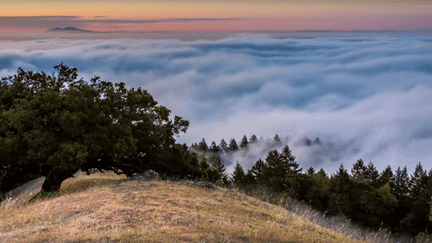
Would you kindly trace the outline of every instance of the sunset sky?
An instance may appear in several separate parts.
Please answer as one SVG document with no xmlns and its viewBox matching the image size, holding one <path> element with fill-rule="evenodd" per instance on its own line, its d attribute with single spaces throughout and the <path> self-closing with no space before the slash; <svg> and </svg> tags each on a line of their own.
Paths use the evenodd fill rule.
<svg viewBox="0 0 432 243">
<path fill-rule="evenodd" d="M 240 0 L 232 1 L 197 1 L 189 0 L 175 1 L 171 0 L 161 1 L 130 0 L 122 1 L 107 0 L 103 1 L 90 0 L 86 1 L 54 0 L 37 1 L 29 0 L 16 0 L 14 1 L 2 1 L 0 9 L 0 32 L 43 32 L 51 28 L 71 26 L 94 31 L 126 31 L 137 32 L 160 31 L 228 31 L 291 30 L 335 30 L 339 31 L 362 30 L 431 30 L 432 22 L 432 1 L 426 0 L 389 0 L 373 1 L 361 0 L 357 1 L 349 0 L 344 1 L 334 0 L 307 0 L 287 1 L 283 0 L 255 1 Z"/>
</svg>

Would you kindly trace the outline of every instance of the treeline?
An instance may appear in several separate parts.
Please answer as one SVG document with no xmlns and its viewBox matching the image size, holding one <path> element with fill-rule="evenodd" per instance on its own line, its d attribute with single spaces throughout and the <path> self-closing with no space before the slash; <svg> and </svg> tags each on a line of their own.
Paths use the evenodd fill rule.
<svg viewBox="0 0 432 243">
<path fill-rule="evenodd" d="M 372 162 L 366 163 L 361 159 L 357 160 L 349 171 L 341 164 L 336 173 L 329 175 L 322 168 L 318 171 L 311 167 L 304 171 L 300 167 L 288 146 L 284 146 L 281 151 L 273 150 L 268 153 L 265 160 L 259 159 L 249 170 L 245 171 L 240 164 L 236 163 L 233 173 L 229 176 L 228 183 L 247 192 L 252 192 L 256 190 L 265 190 L 269 193 L 276 195 L 285 195 L 308 204 L 327 215 L 335 215 L 342 214 L 352 221 L 362 226 L 374 229 L 387 228 L 394 233 L 398 233 L 414 235 L 431 229 L 432 224 L 429 218 L 432 192 L 432 169 L 428 173 L 419 162 L 416 166 L 414 172 L 409 176 L 406 167 L 398 167 L 394 172 L 390 166 L 379 173 Z M 220 161 L 218 154 L 247 148 L 248 144 L 256 142 L 256 135 L 248 141 L 244 135 L 240 146 L 236 147 L 234 138 L 225 149 L 224 139 L 219 146 L 215 146 L 215 141 L 207 148 L 204 140 L 190 147 L 197 152 L 211 152 L 212 158 Z M 318 138 L 310 143 L 320 143 Z M 278 142 L 278 136 L 275 136 L 274 142 Z M 222 176 L 227 179 L 226 174 Z"/>
<path fill-rule="evenodd" d="M 272 140 L 268 141 L 264 141 L 263 137 L 259 139 L 255 134 L 248 139 L 246 135 L 243 136 L 239 143 L 232 137 L 228 144 L 223 138 L 220 142 L 218 146 L 214 140 L 209 147 L 207 143 L 204 138 L 198 143 L 194 143 L 191 145 L 191 149 L 201 152 L 230 153 L 247 150 L 249 147 L 251 145 L 259 143 L 266 143 L 266 146 L 269 147 L 281 146 L 283 143 L 277 133 Z M 313 141 L 307 137 L 305 137 L 300 141 L 304 146 L 320 145 L 321 141 L 317 136 Z"/>
</svg>

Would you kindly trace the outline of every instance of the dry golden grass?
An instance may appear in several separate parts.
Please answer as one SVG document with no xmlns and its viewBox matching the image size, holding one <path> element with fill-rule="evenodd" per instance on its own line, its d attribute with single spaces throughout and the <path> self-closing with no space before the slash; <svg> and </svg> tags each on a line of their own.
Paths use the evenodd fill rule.
<svg viewBox="0 0 432 243">
<path fill-rule="evenodd" d="M 214 190 L 201 188 L 192 182 L 148 181 L 148 182 L 129 180 L 111 173 L 99 173 L 88 176 L 79 172 L 74 178 L 69 179 L 63 183 L 59 196 L 28 203 L 22 201 L 10 200 L 2 204 L 0 211 L 0 242 L 356 242 L 339 233 L 326 229 L 289 212 L 282 208 L 225 188 Z"/>
</svg>

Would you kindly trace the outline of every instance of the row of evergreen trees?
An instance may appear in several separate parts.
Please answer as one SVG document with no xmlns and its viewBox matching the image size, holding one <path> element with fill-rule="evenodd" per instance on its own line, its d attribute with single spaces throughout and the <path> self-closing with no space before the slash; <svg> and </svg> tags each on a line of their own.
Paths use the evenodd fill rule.
<svg viewBox="0 0 432 243">
<path fill-rule="evenodd" d="M 196 151 L 203 152 L 229 153 L 248 149 L 250 145 L 262 142 L 263 138 L 259 138 L 254 134 L 248 139 L 246 135 L 243 136 L 239 143 L 233 138 L 229 140 L 229 144 L 224 140 L 226 139 L 222 139 L 218 146 L 214 140 L 209 147 L 204 138 L 198 143 L 193 143 L 191 146 L 192 149 Z M 321 143 L 320 139 L 317 136 L 314 141 L 306 137 L 302 141 L 305 146 L 310 146 L 314 144 L 320 145 Z M 279 146 L 283 143 L 277 133 L 272 140 L 267 142 L 271 144 L 267 144 L 274 147 Z"/>
<path fill-rule="evenodd" d="M 288 146 L 283 147 L 281 151 L 273 150 L 268 153 L 265 160 L 259 159 L 250 169 L 245 172 L 241 165 L 237 162 L 232 174 L 228 177 L 218 155 L 225 150 L 213 150 L 210 145 L 211 157 L 211 167 L 216 168 L 219 175 L 212 177 L 214 182 L 235 186 L 249 192 L 263 189 L 273 194 L 285 195 L 300 201 L 306 202 L 314 208 L 328 215 L 335 215 L 342 214 L 351 220 L 363 226 L 374 229 L 387 228 L 394 232 L 414 235 L 420 232 L 427 231 L 432 225 L 429 219 L 432 190 L 432 169 L 428 172 L 422 168 L 421 163 L 417 164 L 413 173 L 408 175 L 406 167 L 402 168 L 398 167 L 394 173 L 390 166 L 379 173 L 372 162 L 365 164 L 361 158 L 353 164 L 350 173 L 341 165 L 336 173 L 329 175 L 322 168 L 317 172 L 311 167 L 303 172 Z M 201 151 L 205 144 L 205 139 L 192 147 Z M 203 157 L 202 161 L 207 162 L 207 159 Z"/>
<path fill-rule="evenodd" d="M 258 142 L 258 139 L 256 135 L 252 135 L 250 139 L 248 140 L 246 136 L 245 134 L 238 145 L 237 141 L 233 138 L 230 141 L 228 145 L 224 138 L 223 138 L 218 146 L 215 141 L 212 142 L 210 146 L 208 146 L 204 138 L 203 138 L 201 142 L 197 143 L 193 143 L 191 146 L 192 149 L 197 150 L 201 152 L 217 152 L 215 153 L 224 152 L 233 152 L 248 148 L 249 145 Z M 275 141 L 280 142 L 278 135 L 275 136 Z"/>
</svg>

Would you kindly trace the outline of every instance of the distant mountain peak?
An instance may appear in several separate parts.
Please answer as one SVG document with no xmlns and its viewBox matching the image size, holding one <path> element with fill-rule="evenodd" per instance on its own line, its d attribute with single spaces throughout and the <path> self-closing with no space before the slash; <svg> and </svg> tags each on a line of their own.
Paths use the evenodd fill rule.
<svg viewBox="0 0 432 243">
<path fill-rule="evenodd" d="M 55 28 L 47 30 L 50 32 L 62 32 L 60 31 L 67 32 L 93 32 L 93 31 L 81 29 L 73 27 L 69 27 L 63 28 L 57 27 Z"/>
</svg>

